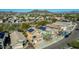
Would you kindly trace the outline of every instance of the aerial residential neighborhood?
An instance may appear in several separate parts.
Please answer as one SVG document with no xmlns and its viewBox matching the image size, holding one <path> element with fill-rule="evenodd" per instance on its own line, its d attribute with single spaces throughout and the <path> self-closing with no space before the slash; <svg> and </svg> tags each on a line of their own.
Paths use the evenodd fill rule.
<svg viewBox="0 0 79 59">
<path fill-rule="evenodd" d="M 19 11 L 14 12 L 10 10 L 11 11 L 0 11 L 0 48 L 3 49 L 78 49 L 79 47 L 79 12 L 77 11 L 72 10 L 72 11 L 56 12 L 52 12 L 48 10 L 34 10 L 27 12 L 27 9 L 26 12 L 17 12 Z"/>
</svg>

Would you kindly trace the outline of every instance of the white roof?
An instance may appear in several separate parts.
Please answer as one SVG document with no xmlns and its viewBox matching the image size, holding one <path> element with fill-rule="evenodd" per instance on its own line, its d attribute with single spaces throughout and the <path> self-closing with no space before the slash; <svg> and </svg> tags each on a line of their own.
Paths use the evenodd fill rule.
<svg viewBox="0 0 79 59">
<path fill-rule="evenodd" d="M 61 26 L 67 26 L 72 25 L 71 22 L 57 22 L 53 23 Z"/>
<path fill-rule="evenodd" d="M 21 42 L 26 40 L 26 39 L 22 33 L 17 31 L 14 31 L 14 32 L 10 34 L 11 40 L 12 45 L 14 45 L 18 43 L 19 40 Z"/>
</svg>

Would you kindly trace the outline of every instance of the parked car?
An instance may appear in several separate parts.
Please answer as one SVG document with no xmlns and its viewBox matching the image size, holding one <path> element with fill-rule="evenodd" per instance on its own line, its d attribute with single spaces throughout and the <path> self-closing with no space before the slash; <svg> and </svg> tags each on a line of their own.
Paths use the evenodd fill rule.
<svg viewBox="0 0 79 59">
<path fill-rule="evenodd" d="M 74 29 L 77 30 L 79 30 L 79 28 Z"/>
</svg>

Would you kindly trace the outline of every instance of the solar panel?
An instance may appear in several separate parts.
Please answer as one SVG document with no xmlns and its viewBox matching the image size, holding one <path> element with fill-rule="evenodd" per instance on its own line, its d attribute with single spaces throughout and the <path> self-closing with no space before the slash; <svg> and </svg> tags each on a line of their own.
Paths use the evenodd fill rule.
<svg viewBox="0 0 79 59">
<path fill-rule="evenodd" d="M 0 32 L 0 38 L 3 38 L 5 33 L 4 32 Z"/>
<path fill-rule="evenodd" d="M 30 29 L 27 31 L 32 32 L 34 31 L 34 29 Z"/>
<path fill-rule="evenodd" d="M 45 31 L 46 29 L 46 27 L 45 26 L 42 26 L 38 28 L 42 30 Z"/>
</svg>

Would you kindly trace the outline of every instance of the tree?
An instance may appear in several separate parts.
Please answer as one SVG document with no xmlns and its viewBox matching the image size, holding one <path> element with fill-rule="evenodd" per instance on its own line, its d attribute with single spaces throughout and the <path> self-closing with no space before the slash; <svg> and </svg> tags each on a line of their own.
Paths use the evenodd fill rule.
<svg viewBox="0 0 79 59">
<path fill-rule="evenodd" d="M 36 27 L 43 26 L 49 23 L 50 22 L 44 21 L 39 21 L 41 22 L 36 22 Z"/>
<path fill-rule="evenodd" d="M 25 30 L 29 28 L 30 26 L 30 24 L 24 23 L 22 23 L 21 26 L 21 30 Z"/>
<path fill-rule="evenodd" d="M 52 38 L 52 33 L 49 31 L 45 31 L 47 32 L 43 33 L 43 39 L 48 41 L 49 40 L 53 39 Z"/>
<path fill-rule="evenodd" d="M 79 18 L 77 18 L 77 21 L 79 21 Z"/>
<path fill-rule="evenodd" d="M 74 47 L 72 48 L 78 48 L 79 50 L 79 41 L 77 40 L 71 42 L 67 45 Z"/>
<path fill-rule="evenodd" d="M 3 26 L 0 26 L 0 32 L 3 31 Z"/>
<path fill-rule="evenodd" d="M 1 23 L 0 26 L 0 32 L 3 31 L 4 31 L 4 24 Z"/>
<path fill-rule="evenodd" d="M 57 19 L 51 19 L 53 24 L 55 21 L 56 23 Z"/>
</svg>

